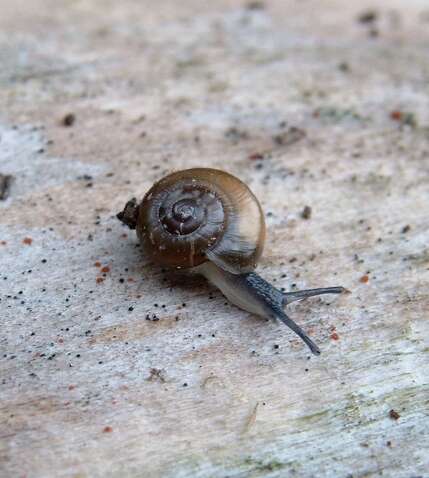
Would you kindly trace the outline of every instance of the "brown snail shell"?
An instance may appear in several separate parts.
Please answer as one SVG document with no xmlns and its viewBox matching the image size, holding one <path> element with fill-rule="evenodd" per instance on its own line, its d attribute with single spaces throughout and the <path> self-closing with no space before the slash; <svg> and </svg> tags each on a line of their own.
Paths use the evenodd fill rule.
<svg viewBox="0 0 429 478">
<path fill-rule="evenodd" d="M 192 268 L 210 260 L 221 268 L 235 274 L 253 271 L 262 253 L 265 237 L 265 223 L 260 204 L 254 195 L 244 183 L 232 175 L 220 170 L 205 168 L 194 168 L 173 173 L 163 178 L 152 186 L 138 207 L 136 229 L 145 252 L 153 261 L 161 265 L 177 268 Z"/>
<path fill-rule="evenodd" d="M 132 229 L 136 229 L 146 255 L 159 264 L 180 269 L 191 269 L 207 278 L 212 284 L 216 285 L 231 302 L 243 309 L 267 319 L 278 319 L 294 331 L 308 346 L 315 355 L 321 352 L 311 338 L 282 310 L 289 303 L 309 297 L 325 294 L 339 294 L 345 291 L 344 287 L 330 287 L 288 292 L 278 290 L 253 271 L 262 253 L 265 237 L 264 217 L 259 202 L 247 186 L 237 178 L 223 171 L 206 168 L 194 168 L 170 174 L 154 184 L 139 205 L 135 199 L 128 201 L 123 211 L 117 215 L 118 219 Z"/>
</svg>

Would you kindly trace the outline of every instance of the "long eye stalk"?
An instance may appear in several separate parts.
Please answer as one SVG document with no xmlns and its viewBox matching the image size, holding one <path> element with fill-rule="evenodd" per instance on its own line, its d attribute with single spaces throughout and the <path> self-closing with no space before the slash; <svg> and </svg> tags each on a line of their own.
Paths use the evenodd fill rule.
<svg viewBox="0 0 429 478">
<path fill-rule="evenodd" d="M 314 296 L 325 294 L 339 294 L 345 292 L 344 287 L 334 287 L 304 290 L 295 292 L 283 293 L 255 273 L 241 274 L 233 274 L 223 270 L 211 263 L 205 263 L 199 267 L 199 272 L 220 289 L 225 296 L 233 303 L 239 307 L 252 313 L 270 319 L 278 319 L 295 332 L 307 345 L 313 354 L 317 355 L 321 354 L 319 348 L 297 324 L 284 313 L 283 307 L 294 301 Z"/>
</svg>

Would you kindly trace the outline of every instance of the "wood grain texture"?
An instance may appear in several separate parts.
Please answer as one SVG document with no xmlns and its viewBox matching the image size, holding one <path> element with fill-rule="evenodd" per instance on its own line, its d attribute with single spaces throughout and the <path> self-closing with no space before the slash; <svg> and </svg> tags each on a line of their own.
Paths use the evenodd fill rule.
<svg viewBox="0 0 429 478">
<path fill-rule="evenodd" d="M 0 0 L 0 174 L 14 176 L 7 198 L 0 202 L 0 477 L 378 477 L 408 478 L 429 475 L 428 411 L 429 211 L 429 58 L 427 54 L 429 14 L 426 1 L 378 0 L 371 2 L 269 0 L 262 4 L 228 0 L 214 2 L 138 1 Z M 343 285 L 353 294 L 325 297 L 291 305 L 288 312 L 318 342 L 323 355 L 311 358 L 304 344 L 282 325 L 264 322 L 227 304 L 220 293 L 198 278 L 185 280 L 150 265 L 138 248 L 136 237 L 114 218 L 129 197 L 141 195 L 166 172 L 195 165 L 223 168 L 243 179 L 261 200 L 268 225 L 268 240 L 259 273 L 285 289 Z M 364 23 L 357 19 L 369 7 L 375 11 L 375 20 Z M 67 114 L 74 114 L 74 124 L 63 124 Z M 311 207 L 311 217 L 302 218 L 303 207 Z"/>
</svg>

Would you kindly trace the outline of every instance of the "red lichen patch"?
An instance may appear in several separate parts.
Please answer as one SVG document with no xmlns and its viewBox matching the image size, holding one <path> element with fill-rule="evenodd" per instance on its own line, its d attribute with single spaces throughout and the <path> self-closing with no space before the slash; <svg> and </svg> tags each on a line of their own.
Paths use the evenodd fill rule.
<svg viewBox="0 0 429 478">
<path fill-rule="evenodd" d="M 362 276 L 359 280 L 362 283 L 368 283 L 369 281 L 369 276 L 367 275 Z"/>
<path fill-rule="evenodd" d="M 104 266 L 101 270 L 102 273 L 106 273 L 110 272 L 110 267 L 106 266 Z"/>
<path fill-rule="evenodd" d="M 31 245 L 33 241 L 33 239 L 28 237 L 24 238 L 22 242 L 23 242 L 23 244 L 27 245 Z"/>
<path fill-rule="evenodd" d="M 101 284 L 104 280 L 105 279 L 101 277 L 97 277 L 96 279 L 96 283 L 99 284 Z"/>
<path fill-rule="evenodd" d="M 64 343 L 64 339 L 63 338 L 59 338 L 58 341 L 58 343 L 63 344 Z"/>
<path fill-rule="evenodd" d="M 335 332 L 333 332 L 330 337 L 331 339 L 336 341 L 339 340 L 339 335 Z"/>
<path fill-rule="evenodd" d="M 392 408 L 389 412 L 389 417 L 394 420 L 398 420 L 400 418 L 400 414 L 396 411 L 393 409 Z"/>
<path fill-rule="evenodd" d="M 126 280 L 129 282 L 134 282 L 134 279 L 131 277 Z"/>
<path fill-rule="evenodd" d="M 105 428 L 104 426 L 103 433 L 109 433 L 113 432 L 113 428 L 110 426 L 106 426 Z"/>
<path fill-rule="evenodd" d="M 68 388 L 68 390 L 73 390 L 77 387 L 74 385 L 69 385 Z"/>
<path fill-rule="evenodd" d="M 395 110 L 390 113 L 390 118 L 395 121 L 401 121 L 403 116 L 402 112 L 398 110 Z"/>
<path fill-rule="evenodd" d="M 94 263 L 94 266 L 99 268 L 100 266 L 101 268 L 101 263 L 98 261 Z"/>
<path fill-rule="evenodd" d="M 264 154 L 262 153 L 254 153 L 248 156 L 248 158 L 249 160 L 254 161 L 259 160 L 263 160 L 264 158 Z"/>
</svg>

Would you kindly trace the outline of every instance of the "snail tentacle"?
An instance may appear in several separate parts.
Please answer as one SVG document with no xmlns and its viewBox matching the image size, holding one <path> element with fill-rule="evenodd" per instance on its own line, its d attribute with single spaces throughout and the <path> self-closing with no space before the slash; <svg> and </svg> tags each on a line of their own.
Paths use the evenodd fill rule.
<svg viewBox="0 0 429 478">
<path fill-rule="evenodd" d="M 307 345 L 313 354 L 319 355 L 320 351 L 318 347 L 301 328 L 282 310 L 285 304 L 284 299 L 285 294 L 270 284 L 256 273 L 234 274 L 224 270 L 211 263 L 205 263 L 198 267 L 198 272 L 203 275 L 212 283 L 219 288 L 226 297 L 233 303 L 244 310 L 268 319 L 278 319 L 286 325 L 298 335 Z"/>
<path fill-rule="evenodd" d="M 318 288 L 289 292 L 283 293 L 283 307 L 295 301 L 304 299 L 309 297 L 326 294 L 340 294 L 346 292 L 346 288 L 340 286 L 336 287 Z"/>
</svg>

